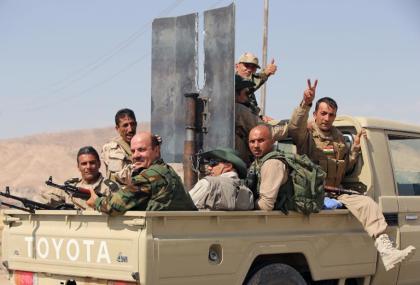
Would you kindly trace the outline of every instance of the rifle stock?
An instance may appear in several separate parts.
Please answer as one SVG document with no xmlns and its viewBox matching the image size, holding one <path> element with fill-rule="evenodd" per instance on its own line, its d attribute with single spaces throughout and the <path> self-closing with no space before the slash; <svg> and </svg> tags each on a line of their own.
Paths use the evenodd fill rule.
<svg viewBox="0 0 420 285">
<path fill-rule="evenodd" d="M 52 176 L 50 176 L 48 180 L 44 182 L 46 185 L 62 190 L 72 197 L 79 198 L 84 200 L 88 200 L 89 199 L 91 195 L 89 190 L 84 188 L 78 187 L 71 185 L 65 183 L 64 185 L 57 184 L 52 181 Z"/>
</svg>

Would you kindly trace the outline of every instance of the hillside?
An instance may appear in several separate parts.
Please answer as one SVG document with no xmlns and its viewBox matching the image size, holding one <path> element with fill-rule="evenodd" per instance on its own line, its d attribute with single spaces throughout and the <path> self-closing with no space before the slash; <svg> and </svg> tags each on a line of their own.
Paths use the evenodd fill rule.
<svg viewBox="0 0 420 285">
<path fill-rule="evenodd" d="M 76 155 L 79 148 L 83 146 L 92 145 L 100 153 L 102 145 L 117 134 L 114 127 L 103 128 L 55 133 L 48 133 L 30 136 L 14 139 L 0 140 L 0 155 L 2 162 L 0 169 L 0 190 L 3 191 L 5 186 L 10 186 L 11 193 L 18 193 L 27 197 L 32 197 L 35 192 L 46 187 L 44 182 L 49 176 L 53 176 L 54 180 L 58 183 L 62 183 L 68 178 L 78 176 L 76 160 Z M 150 123 L 140 123 L 137 131 L 150 129 Z"/>
</svg>

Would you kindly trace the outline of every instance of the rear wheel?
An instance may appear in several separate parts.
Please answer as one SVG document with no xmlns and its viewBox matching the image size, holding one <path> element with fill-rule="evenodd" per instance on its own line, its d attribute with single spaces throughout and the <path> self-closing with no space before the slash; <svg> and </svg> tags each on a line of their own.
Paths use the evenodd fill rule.
<svg viewBox="0 0 420 285">
<path fill-rule="evenodd" d="M 267 265 L 256 271 L 245 285 L 305 285 L 307 284 L 299 272 L 292 267 L 286 264 L 276 263 Z"/>
</svg>

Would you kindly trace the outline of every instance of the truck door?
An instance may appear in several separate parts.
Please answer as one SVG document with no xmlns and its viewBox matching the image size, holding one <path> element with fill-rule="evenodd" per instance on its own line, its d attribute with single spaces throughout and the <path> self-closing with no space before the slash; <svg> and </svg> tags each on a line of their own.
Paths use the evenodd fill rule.
<svg viewBox="0 0 420 285">
<path fill-rule="evenodd" d="M 409 245 L 415 246 L 417 250 L 416 254 L 407 262 L 403 263 L 400 267 L 398 277 L 398 284 L 420 284 L 420 186 L 420 134 L 410 134 L 398 132 L 388 132 L 388 141 L 395 184 L 398 197 L 398 206 L 399 208 L 398 221 L 400 228 L 400 247 L 404 248 Z"/>
</svg>

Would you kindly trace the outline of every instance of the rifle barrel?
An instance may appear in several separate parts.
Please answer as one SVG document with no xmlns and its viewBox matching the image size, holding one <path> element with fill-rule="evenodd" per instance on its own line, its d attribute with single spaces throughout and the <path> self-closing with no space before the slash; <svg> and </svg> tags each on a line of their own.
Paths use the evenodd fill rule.
<svg viewBox="0 0 420 285">
<path fill-rule="evenodd" d="M 34 210 L 52 210 L 55 208 L 51 206 L 46 204 L 41 203 L 31 200 L 21 197 L 6 193 L 0 192 L 0 196 L 1 196 L 15 200 L 19 201 L 27 208 Z"/>
<path fill-rule="evenodd" d="M 0 201 L 0 205 L 2 205 L 6 206 L 10 208 L 18 209 L 26 212 L 32 213 L 36 212 L 32 209 L 29 209 L 21 207 L 5 202 Z"/>
<path fill-rule="evenodd" d="M 361 193 L 357 191 L 349 189 L 341 188 L 337 187 L 327 186 L 325 184 L 324 189 L 327 193 L 328 192 L 339 194 L 359 195 L 361 195 Z"/>
</svg>

